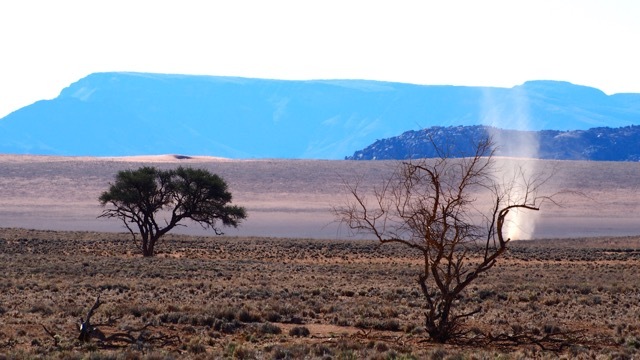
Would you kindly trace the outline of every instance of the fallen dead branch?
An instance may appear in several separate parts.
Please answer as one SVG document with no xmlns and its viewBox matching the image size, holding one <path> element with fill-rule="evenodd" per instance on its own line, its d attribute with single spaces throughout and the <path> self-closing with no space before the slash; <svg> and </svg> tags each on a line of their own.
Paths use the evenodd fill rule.
<svg viewBox="0 0 640 360">
<path fill-rule="evenodd" d="M 78 340 L 82 342 L 90 342 L 92 339 L 97 341 L 98 345 L 105 348 L 116 348 L 130 345 L 145 346 L 150 345 L 162 347 L 181 343 L 178 335 L 169 335 L 161 333 L 153 334 L 149 329 L 155 327 L 150 322 L 138 328 L 132 328 L 125 331 L 115 332 L 106 335 L 98 326 L 105 327 L 114 327 L 115 319 L 110 317 L 106 322 L 94 325 L 91 323 L 91 319 L 97 309 L 104 303 L 100 301 L 100 295 L 98 295 L 96 301 L 87 313 L 85 319 L 80 319 Z M 46 332 L 55 339 L 55 336 L 45 327 Z"/>
<path fill-rule="evenodd" d="M 178 335 L 168 335 L 160 333 L 155 335 L 146 329 L 154 327 L 152 324 L 147 324 L 140 328 L 127 330 L 126 332 L 119 332 L 113 333 L 100 341 L 103 347 L 120 347 L 134 344 L 139 346 L 152 345 L 160 347 L 179 344 L 180 343 L 180 339 Z"/>
<path fill-rule="evenodd" d="M 575 345 L 587 345 L 593 343 L 587 340 L 584 335 L 584 331 L 579 330 L 573 331 L 557 331 L 546 333 L 535 331 L 522 330 L 514 333 L 503 333 L 495 335 L 491 333 L 476 333 L 474 336 L 461 338 L 455 343 L 459 345 L 482 346 L 495 346 L 501 348 L 505 348 L 516 347 L 526 345 L 534 345 L 540 347 L 540 350 L 558 352 Z"/>
<path fill-rule="evenodd" d="M 56 334 L 51 331 L 44 325 L 42 325 L 43 328 L 48 335 L 53 339 L 54 343 L 54 347 L 59 348 L 60 346 L 60 336 Z"/>
<path fill-rule="evenodd" d="M 10 348 L 14 347 L 17 343 L 18 342 L 14 339 L 9 339 L 3 344 L 0 343 L 0 349 L 6 348 Z"/>
<path fill-rule="evenodd" d="M 355 333 L 350 336 L 352 339 L 369 340 L 374 340 L 397 344 L 397 345 L 404 346 L 406 342 L 406 337 L 404 334 L 400 335 L 392 335 L 388 332 L 380 331 L 374 331 L 374 329 L 370 329 L 360 328 L 357 333 Z"/>
</svg>

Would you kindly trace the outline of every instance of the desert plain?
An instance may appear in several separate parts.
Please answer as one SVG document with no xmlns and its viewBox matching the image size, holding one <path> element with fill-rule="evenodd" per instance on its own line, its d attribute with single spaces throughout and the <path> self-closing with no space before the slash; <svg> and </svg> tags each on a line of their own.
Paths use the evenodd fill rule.
<svg viewBox="0 0 640 360">
<path fill-rule="evenodd" d="M 571 333 L 571 341 L 553 346 L 547 344 L 499 342 L 444 346 L 425 341 L 422 298 L 416 281 L 420 256 L 399 246 L 380 246 L 374 241 L 352 234 L 332 217 L 331 208 L 349 200 L 343 184 L 360 179 L 360 186 L 371 190 L 398 164 L 392 161 L 236 160 L 168 155 L 124 158 L 96 158 L 0 155 L 0 358 L 276 358 L 434 358 L 632 358 L 640 356 L 640 163 L 499 159 L 505 168 L 517 164 L 534 171 L 555 171 L 547 186 L 548 193 L 559 193 L 557 205 L 547 203 L 519 233 L 507 254 L 489 273 L 472 284 L 458 305 L 463 308 L 481 305 L 484 311 L 469 319 L 467 326 L 487 332 L 510 334 L 524 328 L 540 334 Z M 249 217 L 238 229 L 227 229 L 225 236 L 217 237 L 194 224 L 178 228 L 163 240 L 154 259 L 140 257 L 121 222 L 96 218 L 102 210 L 97 199 L 118 171 L 146 165 L 167 168 L 182 166 L 206 168 L 227 180 L 236 204 L 246 207 Z M 100 294 L 102 303 L 94 316 L 106 333 L 127 333 L 139 337 L 137 342 L 116 347 L 77 343 L 77 324 Z"/>
</svg>

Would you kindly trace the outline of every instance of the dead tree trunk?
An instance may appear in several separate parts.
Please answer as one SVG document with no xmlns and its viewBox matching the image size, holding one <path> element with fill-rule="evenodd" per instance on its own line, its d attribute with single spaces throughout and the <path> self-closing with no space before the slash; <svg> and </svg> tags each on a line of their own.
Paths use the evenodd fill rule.
<svg viewBox="0 0 640 360">
<path fill-rule="evenodd" d="M 91 318 L 94 312 L 102 303 L 100 300 L 100 295 L 98 295 L 96 300 L 94 304 L 90 309 L 87 314 L 85 319 L 80 318 L 79 329 L 80 333 L 77 339 L 83 342 L 89 342 L 92 338 L 96 338 L 100 340 L 104 340 L 105 336 L 98 328 L 94 327 L 91 323 Z"/>
</svg>

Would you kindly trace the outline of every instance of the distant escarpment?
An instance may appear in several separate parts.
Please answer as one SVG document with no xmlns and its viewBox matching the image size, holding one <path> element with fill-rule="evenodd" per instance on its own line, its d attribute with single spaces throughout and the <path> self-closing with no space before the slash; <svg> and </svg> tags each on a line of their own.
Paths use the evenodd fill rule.
<svg viewBox="0 0 640 360">
<path fill-rule="evenodd" d="M 560 131 L 553 130 L 529 131 L 506 130 L 487 126 L 454 126 L 450 127 L 433 127 L 417 131 L 407 131 L 399 136 L 378 140 L 369 146 L 345 158 L 352 160 L 376 160 L 430 158 L 440 156 L 436 149 L 442 149 L 448 156 L 457 157 L 469 156 L 473 154 L 474 146 L 481 139 L 491 136 L 496 144 L 495 152 L 497 156 L 519 157 L 562 160 L 625 161 L 640 161 L 640 126 L 629 126 L 617 128 L 601 127 L 584 130 Z"/>
<path fill-rule="evenodd" d="M 230 158 L 282 158 L 339 159 L 380 139 L 386 139 L 406 131 L 437 126 L 478 125 L 485 124 L 517 130 L 567 130 L 640 125 L 640 94 L 606 94 L 597 89 L 558 81 L 530 81 L 512 88 L 422 85 L 360 80 L 322 80 L 294 81 L 205 76 L 135 73 L 96 73 L 79 80 L 61 91 L 55 99 L 40 101 L 13 112 L 0 120 L 0 153 L 78 156 L 123 156 L 169 154 L 202 155 Z"/>
</svg>

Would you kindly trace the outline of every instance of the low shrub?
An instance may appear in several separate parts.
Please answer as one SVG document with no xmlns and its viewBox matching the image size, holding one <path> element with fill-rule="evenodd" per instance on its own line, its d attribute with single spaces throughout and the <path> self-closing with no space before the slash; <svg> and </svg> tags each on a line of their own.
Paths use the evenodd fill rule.
<svg viewBox="0 0 640 360">
<path fill-rule="evenodd" d="M 267 323 L 262 324 L 259 329 L 260 333 L 265 334 L 281 334 L 282 331 L 280 327 L 276 325 L 269 322 L 265 322 Z"/>
<path fill-rule="evenodd" d="M 249 310 L 250 309 L 242 308 L 238 314 L 237 319 L 242 322 L 247 323 L 261 322 L 261 319 L 259 315 Z"/>
<path fill-rule="evenodd" d="M 289 336 L 298 337 L 307 337 L 310 335 L 310 331 L 307 327 L 301 326 L 297 326 L 292 328 L 289 332 Z"/>
</svg>

